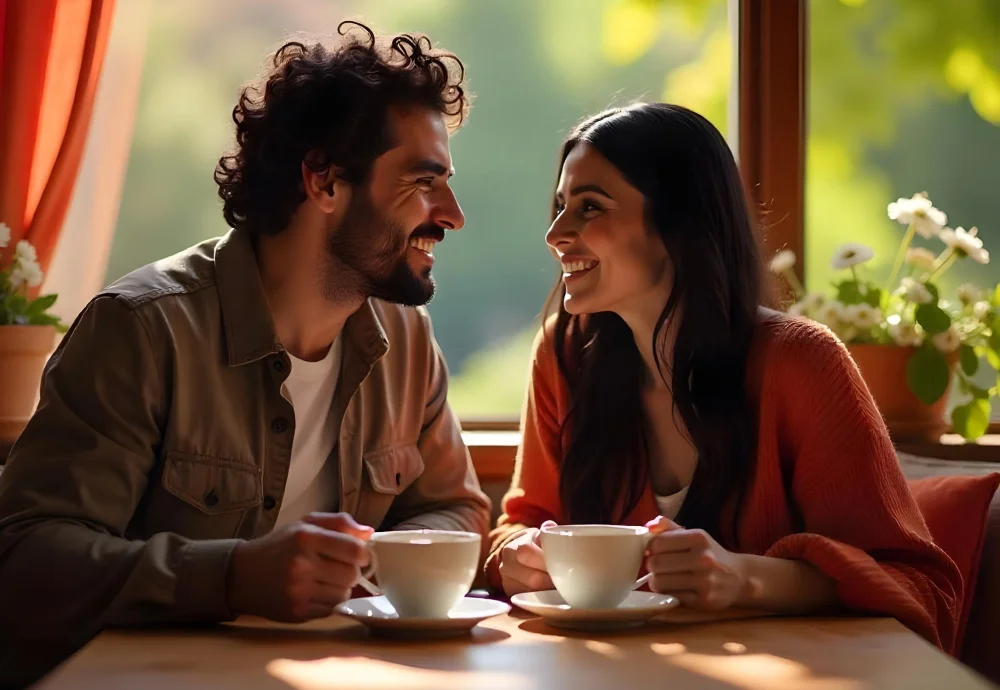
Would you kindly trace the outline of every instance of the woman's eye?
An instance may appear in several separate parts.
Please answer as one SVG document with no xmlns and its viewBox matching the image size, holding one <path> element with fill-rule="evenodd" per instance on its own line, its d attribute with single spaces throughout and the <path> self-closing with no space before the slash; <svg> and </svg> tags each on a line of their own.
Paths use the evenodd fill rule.
<svg viewBox="0 0 1000 690">
<path fill-rule="evenodd" d="M 583 201 L 580 207 L 580 213 L 584 214 L 596 211 L 604 210 L 598 205 L 588 201 Z"/>
</svg>

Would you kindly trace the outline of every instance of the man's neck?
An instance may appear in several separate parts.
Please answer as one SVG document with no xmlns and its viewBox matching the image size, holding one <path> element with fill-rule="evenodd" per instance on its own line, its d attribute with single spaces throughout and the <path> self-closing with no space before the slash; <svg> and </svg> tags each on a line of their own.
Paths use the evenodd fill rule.
<svg viewBox="0 0 1000 690">
<path fill-rule="evenodd" d="M 345 286 L 334 295 L 325 290 L 324 259 L 327 249 L 323 246 L 309 246 L 308 236 L 321 237 L 320 233 L 301 233 L 291 226 L 280 234 L 273 236 L 260 236 L 255 244 L 258 268 L 278 338 L 284 348 L 294 357 L 309 361 L 318 361 L 327 354 L 332 344 L 342 331 L 348 318 L 359 309 L 366 299 L 362 293 Z"/>
</svg>

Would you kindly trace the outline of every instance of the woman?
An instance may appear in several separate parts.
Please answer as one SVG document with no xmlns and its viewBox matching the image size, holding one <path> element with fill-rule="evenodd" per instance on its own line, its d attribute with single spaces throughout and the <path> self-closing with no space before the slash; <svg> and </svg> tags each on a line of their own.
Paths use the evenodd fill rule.
<svg viewBox="0 0 1000 690">
<path fill-rule="evenodd" d="M 675 594 L 685 605 L 702 608 L 757 607 L 780 613 L 805 614 L 845 610 L 891 615 L 946 650 L 953 644 L 963 581 L 953 561 L 934 545 L 903 478 L 884 424 L 846 349 L 826 328 L 764 309 L 761 270 L 753 226 L 736 165 L 725 140 L 706 119 L 682 107 L 660 104 L 642 104 L 601 113 L 580 124 L 564 143 L 552 223 L 545 240 L 563 269 L 554 296 L 562 301 L 536 341 L 522 424 L 524 439 L 486 569 L 491 586 L 508 594 L 552 588 L 536 538 L 544 522 L 650 524 L 657 532 L 646 560 L 653 591 Z"/>
</svg>

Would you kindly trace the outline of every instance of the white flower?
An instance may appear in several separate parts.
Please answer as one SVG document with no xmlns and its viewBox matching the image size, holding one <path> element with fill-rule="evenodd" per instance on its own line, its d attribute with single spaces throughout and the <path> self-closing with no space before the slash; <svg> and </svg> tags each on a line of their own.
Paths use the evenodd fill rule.
<svg viewBox="0 0 1000 690">
<path fill-rule="evenodd" d="M 5 223 L 0 222 L 0 248 L 5 248 L 9 243 L 11 236 L 11 231 L 8 225 Z"/>
<path fill-rule="evenodd" d="M 904 225 L 913 224 L 915 231 L 923 237 L 928 238 L 939 234 L 947 221 L 946 214 L 933 206 L 925 193 L 919 193 L 908 199 L 901 198 L 888 205 L 888 217 Z"/>
<path fill-rule="evenodd" d="M 851 316 L 851 320 L 853 325 L 863 330 L 872 328 L 878 324 L 882 318 L 881 310 L 865 303 L 859 305 L 853 305 L 855 308 Z"/>
<path fill-rule="evenodd" d="M 992 314 L 992 307 L 988 301 L 978 301 L 973 306 L 973 314 L 978 320 L 983 321 L 990 315 Z"/>
<path fill-rule="evenodd" d="M 926 304 L 933 301 L 933 295 L 925 285 L 909 277 L 904 277 L 901 282 L 900 287 L 896 292 L 909 301 L 918 304 Z"/>
<path fill-rule="evenodd" d="M 824 293 L 814 292 L 806 295 L 801 301 L 807 311 L 812 311 L 820 308 L 827 302 Z"/>
<path fill-rule="evenodd" d="M 806 305 L 800 300 L 790 305 L 787 310 L 787 314 L 793 316 L 801 317 L 802 316 L 808 316 Z"/>
<path fill-rule="evenodd" d="M 957 330 L 953 325 L 947 330 L 943 332 L 935 334 L 931 337 L 932 344 L 939 350 L 946 354 L 954 352 L 961 344 L 961 338 Z"/>
<path fill-rule="evenodd" d="M 908 264 L 922 270 L 929 271 L 933 269 L 936 259 L 935 254 L 926 248 L 907 248 L 904 261 Z"/>
<path fill-rule="evenodd" d="M 957 295 L 959 299 L 963 304 L 968 305 L 978 301 L 983 297 L 980 291 L 975 285 L 968 283 L 960 285 L 957 291 Z"/>
<path fill-rule="evenodd" d="M 858 243 L 847 243 L 840 246 L 835 253 L 832 262 L 832 267 L 839 270 L 849 268 L 866 262 L 873 258 L 874 254 L 873 250 L 865 245 Z"/>
<path fill-rule="evenodd" d="M 816 316 L 817 320 L 824 324 L 833 328 L 845 320 L 844 305 L 837 300 L 832 300 L 822 306 L 819 310 Z"/>
<path fill-rule="evenodd" d="M 785 249 L 778 252 L 770 261 L 770 270 L 775 273 L 782 273 L 792 268 L 796 262 L 796 257 L 793 251 Z"/>
<path fill-rule="evenodd" d="M 858 335 L 858 330 L 853 324 L 847 324 L 833 329 L 837 336 L 845 343 L 853 340 Z"/>
<path fill-rule="evenodd" d="M 974 227 L 967 231 L 959 227 L 953 230 L 949 228 L 943 229 L 939 236 L 944 243 L 958 253 L 969 257 L 981 264 L 989 264 L 989 252 L 983 248 L 983 241 L 977 237 L 978 228 Z"/>
<path fill-rule="evenodd" d="M 38 287 L 42 282 L 44 275 L 38 263 L 32 260 L 27 260 L 22 258 L 15 261 L 13 270 L 11 271 L 10 278 L 11 287 L 16 290 L 24 283 L 30 288 Z"/>
<path fill-rule="evenodd" d="M 23 261 L 32 262 L 38 261 L 35 249 L 27 240 L 20 240 L 15 247 L 15 258 Z"/>
<path fill-rule="evenodd" d="M 915 347 L 920 345 L 922 341 L 922 336 L 921 329 L 913 322 L 901 322 L 891 323 L 888 327 L 888 332 L 890 336 L 897 345 L 905 347 Z"/>
</svg>

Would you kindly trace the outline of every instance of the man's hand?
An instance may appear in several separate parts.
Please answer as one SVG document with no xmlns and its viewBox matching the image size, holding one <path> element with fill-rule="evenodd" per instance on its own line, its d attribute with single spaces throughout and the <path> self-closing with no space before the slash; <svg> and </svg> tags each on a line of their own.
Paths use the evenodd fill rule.
<svg viewBox="0 0 1000 690">
<path fill-rule="evenodd" d="M 331 615 L 335 606 L 348 598 L 358 579 L 359 569 L 368 565 L 369 557 L 366 542 L 373 532 L 372 528 L 359 525 L 347 514 L 313 513 L 299 522 L 237 546 L 231 557 L 227 587 L 229 609 L 236 615 L 248 614 L 285 622 L 299 622 Z"/>
<path fill-rule="evenodd" d="M 541 531 L 537 528 L 529 528 L 502 549 L 499 569 L 503 590 L 508 597 L 522 592 L 552 590 L 554 586 L 547 571 L 542 550 L 538 543 Z M 557 524 L 547 520 L 542 526 Z"/>
</svg>

